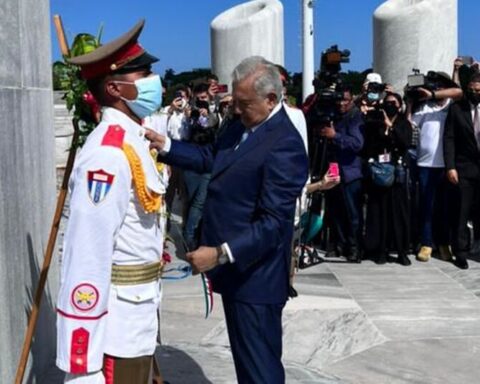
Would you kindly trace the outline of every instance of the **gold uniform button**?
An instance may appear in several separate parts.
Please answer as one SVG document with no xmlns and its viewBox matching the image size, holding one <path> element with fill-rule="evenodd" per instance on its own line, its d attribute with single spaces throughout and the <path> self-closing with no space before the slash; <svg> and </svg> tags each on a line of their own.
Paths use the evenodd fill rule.
<svg viewBox="0 0 480 384">
<path fill-rule="evenodd" d="M 76 360 L 76 364 L 81 365 L 83 364 L 83 359 L 79 358 L 77 359 Z"/>
</svg>

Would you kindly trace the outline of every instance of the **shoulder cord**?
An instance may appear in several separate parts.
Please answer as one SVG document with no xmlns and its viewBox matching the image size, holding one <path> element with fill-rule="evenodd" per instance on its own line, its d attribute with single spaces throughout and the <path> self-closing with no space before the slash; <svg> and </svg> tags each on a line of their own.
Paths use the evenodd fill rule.
<svg viewBox="0 0 480 384">
<path fill-rule="evenodd" d="M 161 206 L 162 200 L 160 195 L 152 191 L 149 191 L 146 185 L 145 175 L 143 169 L 140 159 L 132 146 L 126 143 L 123 143 L 122 148 L 126 156 L 130 166 L 135 190 L 140 203 L 146 213 L 154 213 L 158 212 Z"/>
</svg>

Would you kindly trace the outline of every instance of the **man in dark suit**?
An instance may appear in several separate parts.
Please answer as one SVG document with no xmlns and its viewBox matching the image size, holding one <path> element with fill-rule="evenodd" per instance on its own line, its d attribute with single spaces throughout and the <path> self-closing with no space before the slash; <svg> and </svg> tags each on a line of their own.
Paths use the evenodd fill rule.
<svg viewBox="0 0 480 384">
<path fill-rule="evenodd" d="M 448 180 L 453 184 L 458 186 L 459 198 L 459 207 L 455 224 L 453 244 L 454 252 L 456 256 L 455 263 L 460 269 L 468 269 L 467 257 L 469 249 L 469 235 L 467 227 L 467 222 L 471 216 L 472 207 L 480 202 L 480 81 L 480 74 L 476 73 L 470 79 L 465 98 L 453 104 L 450 109 L 447 117 L 444 135 L 444 154 Z"/>
<path fill-rule="evenodd" d="M 280 101 L 282 96 L 282 84 L 277 68 L 271 63 L 260 57 L 250 57 L 241 62 L 233 72 L 233 99 L 235 112 L 240 115 L 240 120 L 228 128 L 215 144 L 202 147 L 167 139 L 152 132 L 145 134 L 152 142 L 151 146 L 159 150 L 165 162 L 181 167 L 203 172 L 211 171 L 211 179 L 204 207 L 201 246 L 186 256 L 196 272 L 208 271 L 214 290 L 222 296 L 229 337 L 239 383 L 284 383 L 285 375 L 281 361 L 282 347 L 282 311 L 288 296 L 290 258 L 295 202 L 307 180 L 308 160 L 302 139 L 288 117 Z"/>
</svg>

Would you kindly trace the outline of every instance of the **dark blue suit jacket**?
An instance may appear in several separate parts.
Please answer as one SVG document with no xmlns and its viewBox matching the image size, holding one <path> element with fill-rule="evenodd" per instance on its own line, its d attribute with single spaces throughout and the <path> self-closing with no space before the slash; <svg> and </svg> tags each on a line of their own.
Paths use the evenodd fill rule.
<svg viewBox="0 0 480 384">
<path fill-rule="evenodd" d="M 284 303 L 287 298 L 295 202 L 307 180 L 308 160 L 301 137 L 283 108 L 260 126 L 235 150 L 245 128 L 240 122 L 231 125 L 214 145 L 202 147 L 183 142 L 173 141 L 169 152 L 164 161 L 182 168 L 192 169 L 198 172 L 211 172 L 211 178 L 204 207 L 201 245 L 218 246 L 227 241 L 235 259 L 235 263 L 218 266 L 208 273 L 213 285 L 214 291 L 222 294 L 224 298 L 258 304 Z"/>
</svg>

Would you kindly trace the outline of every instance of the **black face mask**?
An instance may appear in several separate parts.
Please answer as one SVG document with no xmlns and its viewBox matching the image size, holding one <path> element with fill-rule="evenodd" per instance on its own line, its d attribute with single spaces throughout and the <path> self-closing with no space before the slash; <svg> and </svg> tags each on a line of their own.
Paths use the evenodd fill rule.
<svg viewBox="0 0 480 384">
<path fill-rule="evenodd" d="M 480 94 L 474 92 L 470 90 L 469 89 L 466 93 L 466 96 L 469 101 L 474 105 L 476 106 L 476 105 L 480 104 Z"/>
<path fill-rule="evenodd" d="M 395 103 L 387 102 L 388 103 L 384 103 L 383 108 L 385 111 L 385 112 L 389 118 L 392 118 L 398 114 L 398 108 Z"/>
</svg>

